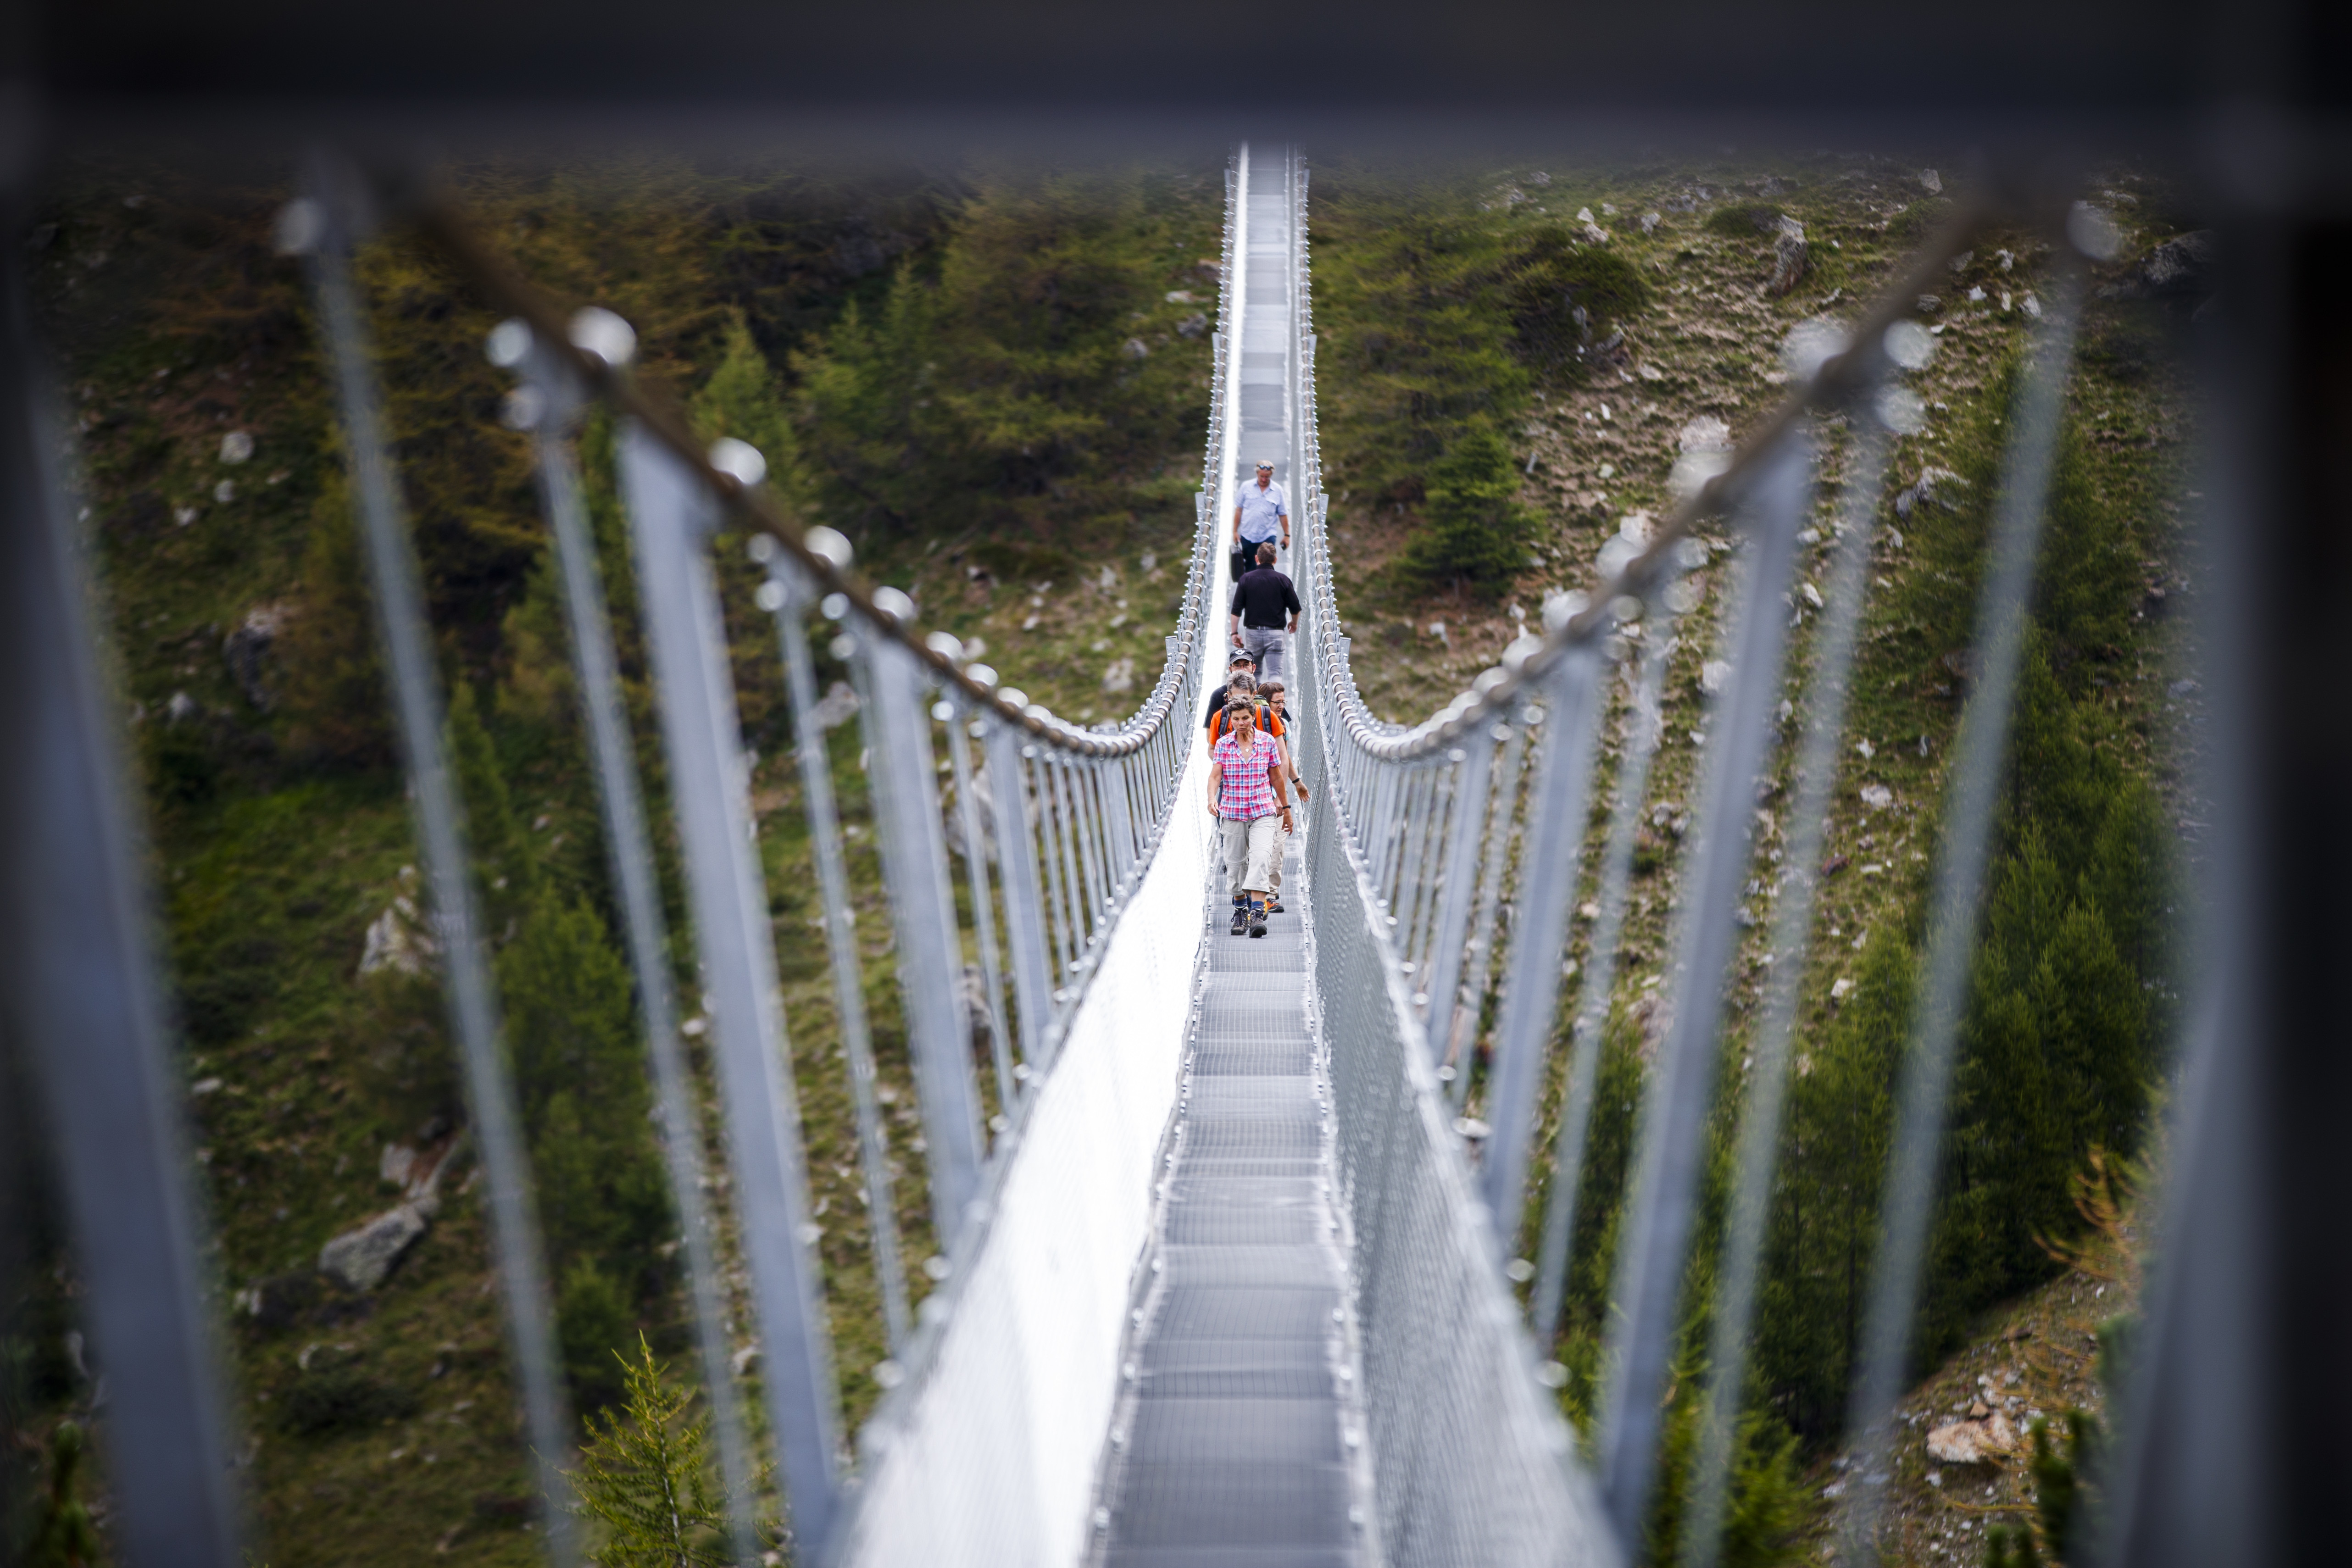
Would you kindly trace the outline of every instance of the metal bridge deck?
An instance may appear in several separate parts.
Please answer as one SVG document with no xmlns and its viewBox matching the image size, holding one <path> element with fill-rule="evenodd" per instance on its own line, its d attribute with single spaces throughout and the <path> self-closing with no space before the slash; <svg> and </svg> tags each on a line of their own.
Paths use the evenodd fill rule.
<svg viewBox="0 0 2352 1568">
<path fill-rule="evenodd" d="M 1126 1361 L 1132 1371 L 1116 1423 L 1106 1490 L 1110 1522 L 1097 1560 L 1108 1568 L 1351 1568 L 1360 1562 L 1349 1460 L 1342 1260 L 1329 1187 L 1328 1090 L 1309 1031 L 1305 934 L 1297 913 L 1274 914 L 1265 939 L 1229 937 L 1223 890 L 1212 890 L 1206 991 L 1174 1126 L 1145 1291 Z M 1296 889 L 1299 857 L 1292 852 L 1285 879 Z"/>
<path fill-rule="evenodd" d="M 1144 1289 L 1125 1360 L 1130 1373 L 1115 1420 L 1103 1497 L 1108 1518 L 1095 1557 L 1106 1568 L 1352 1568 L 1362 1561 L 1349 1435 L 1354 1430 L 1344 1320 L 1344 1268 L 1330 1185 L 1328 1089 L 1309 1030 L 1306 935 L 1297 912 L 1273 915 L 1264 939 L 1228 936 L 1227 889 L 1211 888 L 1205 995 L 1174 1122 Z M 1291 235 L 1283 163 L 1272 158 L 1250 166 L 1242 271 L 1236 482 L 1263 457 L 1290 483 L 1287 364 Z M 1298 903 L 1300 858 L 1295 844 L 1286 857 L 1285 880 Z"/>
</svg>

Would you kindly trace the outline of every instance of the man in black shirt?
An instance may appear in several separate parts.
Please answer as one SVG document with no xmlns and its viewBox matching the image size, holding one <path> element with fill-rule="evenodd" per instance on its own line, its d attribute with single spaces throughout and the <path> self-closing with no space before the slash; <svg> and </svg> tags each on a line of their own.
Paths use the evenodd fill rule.
<svg viewBox="0 0 2352 1568">
<path fill-rule="evenodd" d="M 1260 679 L 1269 679 L 1280 675 L 1286 636 L 1296 631 L 1300 603 L 1291 580 L 1274 567 L 1276 551 L 1270 542 L 1258 546 L 1256 567 L 1238 580 L 1230 609 L 1230 626 L 1233 644 L 1253 657 Z"/>
</svg>

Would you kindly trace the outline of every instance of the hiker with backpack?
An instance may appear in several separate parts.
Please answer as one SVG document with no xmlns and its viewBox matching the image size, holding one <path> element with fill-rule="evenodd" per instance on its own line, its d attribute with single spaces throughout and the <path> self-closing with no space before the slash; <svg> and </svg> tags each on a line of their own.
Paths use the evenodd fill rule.
<svg viewBox="0 0 2352 1568">
<path fill-rule="evenodd" d="M 1287 735 L 1287 715 L 1267 693 L 1281 689 L 1278 679 L 1260 688 L 1245 671 L 1237 669 L 1223 689 L 1226 705 L 1243 701 L 1252 707 L 1260 739 L 1271 739 L 1276 748 L 1280 776 L 1286 780 L 1302 806 L 1309 797 L 1290 751 Z M 1267 913 L 1283 912 L 1279 893 L 1282 881 L 1283 850 L 1278 845 L 1269 876 Z M 1209 739 L 1213 750 L 1230 727 L 1225 710 L 1220 709 L 1211 715 Z M 1231 883 L 1233 900 L 1237 908 L 1246 903 L 1241 883 Z"/>
<path fill-rule="evenodd" d="M 1274 738 L 1259 733 L 1255 701 L 1247 697 L 1227 703 L 1224 732 L 1213 743 L 1210 768 L 1208 808 L 1219 823 L 1228 884 L 1242 893 L 1234 910 L 1229 934 L 1261 938 L 1266 933 L 1267 903 L 1284 837 L 1291 828 L 1292 817 L 1282 753 Z"/>
</svg>

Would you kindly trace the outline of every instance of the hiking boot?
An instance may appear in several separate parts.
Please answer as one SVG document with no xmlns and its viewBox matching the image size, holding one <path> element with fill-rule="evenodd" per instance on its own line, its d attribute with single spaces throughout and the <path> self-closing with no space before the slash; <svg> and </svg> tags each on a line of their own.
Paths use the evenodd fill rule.
<svg viewBox="0 0 2352 1568">
<path fill-rule="evenodd" d="M 1249 923 L 1249 911 L 1245 906 L 1235 905 L 1233 911 L 1229 934 L 1236 936 L 1243 935 Z"/>
<path fill-rule="evenodd" d="M 1268 914 L 1284 912 L 1284 906 L 1278 899 L 1269 900 L 1265 909 Z"/>
<path fill-rule="evenodd" d="M 1248 923 L 1248 935 L 1252 938 L 1264 938 L 1267 933 L 1266 910 L 1261 907 L 1251 910 Z"/>
</svg>

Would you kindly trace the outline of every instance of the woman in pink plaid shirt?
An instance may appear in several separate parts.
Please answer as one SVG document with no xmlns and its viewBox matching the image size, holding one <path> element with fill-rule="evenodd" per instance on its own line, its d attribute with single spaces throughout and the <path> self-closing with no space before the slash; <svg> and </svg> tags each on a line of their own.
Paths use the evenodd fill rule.
<svg viewBox="0 0 2352 1568">
<path fill-rule="evenodd" d="M 1291 811 L 1276 742 L 1256 732 L 1255 706 L 1245 700 L 1229 704 L 1225 710 L 1229 731 L 1213 748 L 1209 782 L 1209 810 L 1219 820 L 1227 885 L 1244 888 L 1246 904 L 1234 907 L 1230 934 L 1263 937 L 1266 931 L 1266 901 L 1275 858 L 1291 826 Z M 1275 830 L 1278 816 L 1282 834 Z"/>
</svg>

